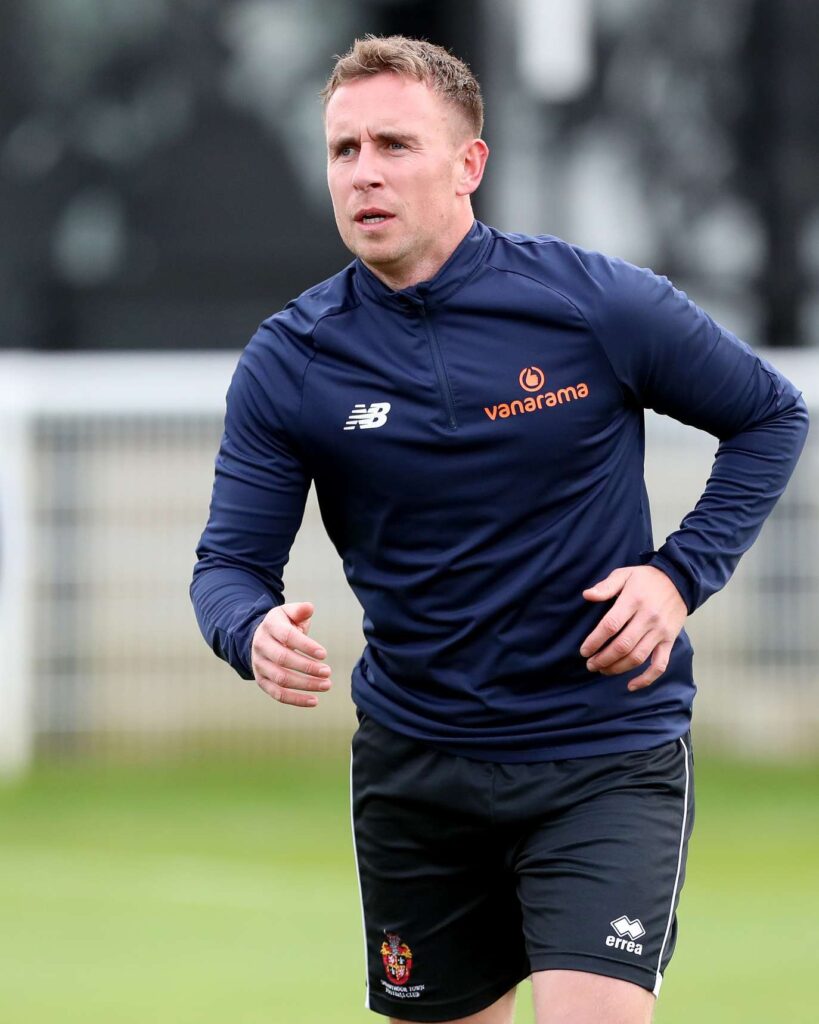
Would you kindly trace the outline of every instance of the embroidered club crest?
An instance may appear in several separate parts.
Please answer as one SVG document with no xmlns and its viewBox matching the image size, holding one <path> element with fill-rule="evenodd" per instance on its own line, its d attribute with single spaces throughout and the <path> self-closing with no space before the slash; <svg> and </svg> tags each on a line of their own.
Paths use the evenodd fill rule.
<svg viewBox="0 0 819 1024">
<path fill-rule="evenodd" d="M 412 952 L 408 945 L 402 942 L 398 934 L 386 933 L 386 938 L 381 947 L 381 955 L 387 977 L 390 982 L 397 985 L 406 985 L 410 978 L 413 956 Z"/>
</svg>

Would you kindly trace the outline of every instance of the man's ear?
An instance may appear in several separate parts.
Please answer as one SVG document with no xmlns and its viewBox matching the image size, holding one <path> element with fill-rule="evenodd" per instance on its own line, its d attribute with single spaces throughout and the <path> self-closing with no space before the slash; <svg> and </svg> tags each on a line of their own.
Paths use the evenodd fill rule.
<svg viewBox="0 0 819 1024">
<path fill-rule="evenodd" d="M 489 153 L 489 149 L 483 139 L 474 139 L 465 146 L 459 161 L 459 172 L 456 184 L 456 195 L 465 196 L 473 194 L 481 183 Z"/>
</svg>

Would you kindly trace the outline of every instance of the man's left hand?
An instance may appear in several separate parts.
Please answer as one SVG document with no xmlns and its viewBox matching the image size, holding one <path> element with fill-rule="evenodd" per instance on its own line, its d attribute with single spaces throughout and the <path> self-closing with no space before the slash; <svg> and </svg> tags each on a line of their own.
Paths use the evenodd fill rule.
<svg viewBox="0 0 819 1024">
<path fill-rule="evenodd" d="M 636 668 L 650 658 L 650 664 L 643 673 L 628 682 L 628 690 L 633 691 L 649 686 L 659 678 L 666 669 L 672 648 L 688 614 L 686 605 L 672 581 L 660 570 L 652 566 L 629 566 L 616 569 L 605 579 L 582 592 L 587 601 L 606 601 L 617 598 L 614 604 L 580 646 L 580 655 L 587 658 L 587 670 L 608 675 L 620 674 Z"/>
</svg>

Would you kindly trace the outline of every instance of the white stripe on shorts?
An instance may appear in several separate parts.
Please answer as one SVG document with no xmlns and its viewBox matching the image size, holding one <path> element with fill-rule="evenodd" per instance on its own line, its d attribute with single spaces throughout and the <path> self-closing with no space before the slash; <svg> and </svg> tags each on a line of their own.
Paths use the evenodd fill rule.
<svg viewBox="0 0 819 1024">
<path fill-rule="evenodd" d="M 362 932 L 364 946 L 365 978 L 366 989 L 364 1007 L 370 1010 L 369 989 L 368 956 L 366 925 L 364 914 L 363 896 L 356 843 L 353 810 L 353 756 L 351 749 L 350 762 L 350 809 L 351 831 L 353 849 L 361 910 Z"/>
<path fill-rule="evenodd" d="M 689 763 L 689 753 L 684 740 L 680 738 L 680 743 L 684 752 L 685 774 L 685 788 L 683 802 L 683 811 L 678 854 L 677 870 L 671 900 L 667 925 L 658 960 L 655 982 L 653 993 L 656 998 L 659 994 L 662 982 L 661 966 L 664 952 L 671 930 L 682 865 L 682 861 L 687 819 L 687 808 L 690 782 Z"/>
</svg>

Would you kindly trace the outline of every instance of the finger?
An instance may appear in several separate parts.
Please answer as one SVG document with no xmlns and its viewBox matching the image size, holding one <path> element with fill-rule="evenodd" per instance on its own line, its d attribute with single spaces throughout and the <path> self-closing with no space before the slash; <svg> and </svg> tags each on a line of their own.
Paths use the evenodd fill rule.
<svg viewBox="0 0 819 1024">
<path fill-rule="evenodd" d="M 287 616 L 302 633 L 308 634 L 312 621 L 314 610 L 313 604 L 309 602 L 299 602 L 295 603 L 290 603 L 280 606 Z"/>
<path fill-rule="evenodd" d="M 266 679 L 257 679 L 258 686 L 279 703 L 308 708 L 318 706 L 318 697 L 313 694 L 305 693 L 279 686 Z"/>
<path fill-rule="evenodd" d="M 267 641 L 263 639 L 257 646 L 254 654 L 256 659 L 262 662 L 272 664 L 275 668 L 288 669 L 305 674 L 321 677 L 329 677 L 332 669 L 326 663 L 294 651 L 275 641 Z"/>
<path fill-rule="evenodd" d="M 666 671 L 674 641 L 664 641 L 656 646 L 652 656 L 650 666 L 642 673 L 628 683 L 628 690 L 632 692 L 649 686 L 653 683 Z"/>
<path fill-rule="evenodd" d="M 620 640 L 619 636 L 610 642 L 603 652 L 587 662 L 587 667 L 592 664 L 590 671 L 598 671 L 605 675 L 615 675 L 630 671 L 643 664 L 651 657 L 656 647 L 663 639 L 662 635 L 655 630 L 649 630 L 638 643 L 632 645 L 630 649 L 624 649 L 622 656 L 615 660 L 611 660 L 617 656 L 611 653 Z M 602 660 L 608 656 L 607 661 Z"/>
<path fill-rule="evenodd" d="M 597 627 L 586 638 L 581 645 L 580 652 L 581 656 L 588 658 L 597 654 L 600 650 L 612 637 L 624 630 L 634 616 L 637 606 L 631 598 L 627 600 L 621 597 L 603 617 Z"/>
<path fill-rule="evenodd" d="M 332 682 L 328 676 L 319 678 L 285 668 L 267 659 L 259 659 L 255 665 L 257 679 L 264 679 L 276 686 L 301 690 L 324 692 L 330 689 Z"/>
<path fill-rule="evenodd" d="M 279 606 L 290 619 L 297 623 L 302 624 L 306 621 L 309 622 L 313 615 L 315 610 L 314 605 L 310 602 L 289 602 Z"/>
<path fill-rule="evenodd" d="M 609 600 L 617 595 L 621 591 L 631 572 L 631 567 L 623 567 L 612 571 L 608 577 L 583 591 L 583 596 L 586 600 L 595 601 L 602 601 Z"/>
<path fill-rule="evenodd" d="M 276 616 L 264 621 L 265 632 L 284 646 L 320 660 L 326 658 L 327 651 L 314 640 L 309 637 L 286 616 Z"/>
</svg>

